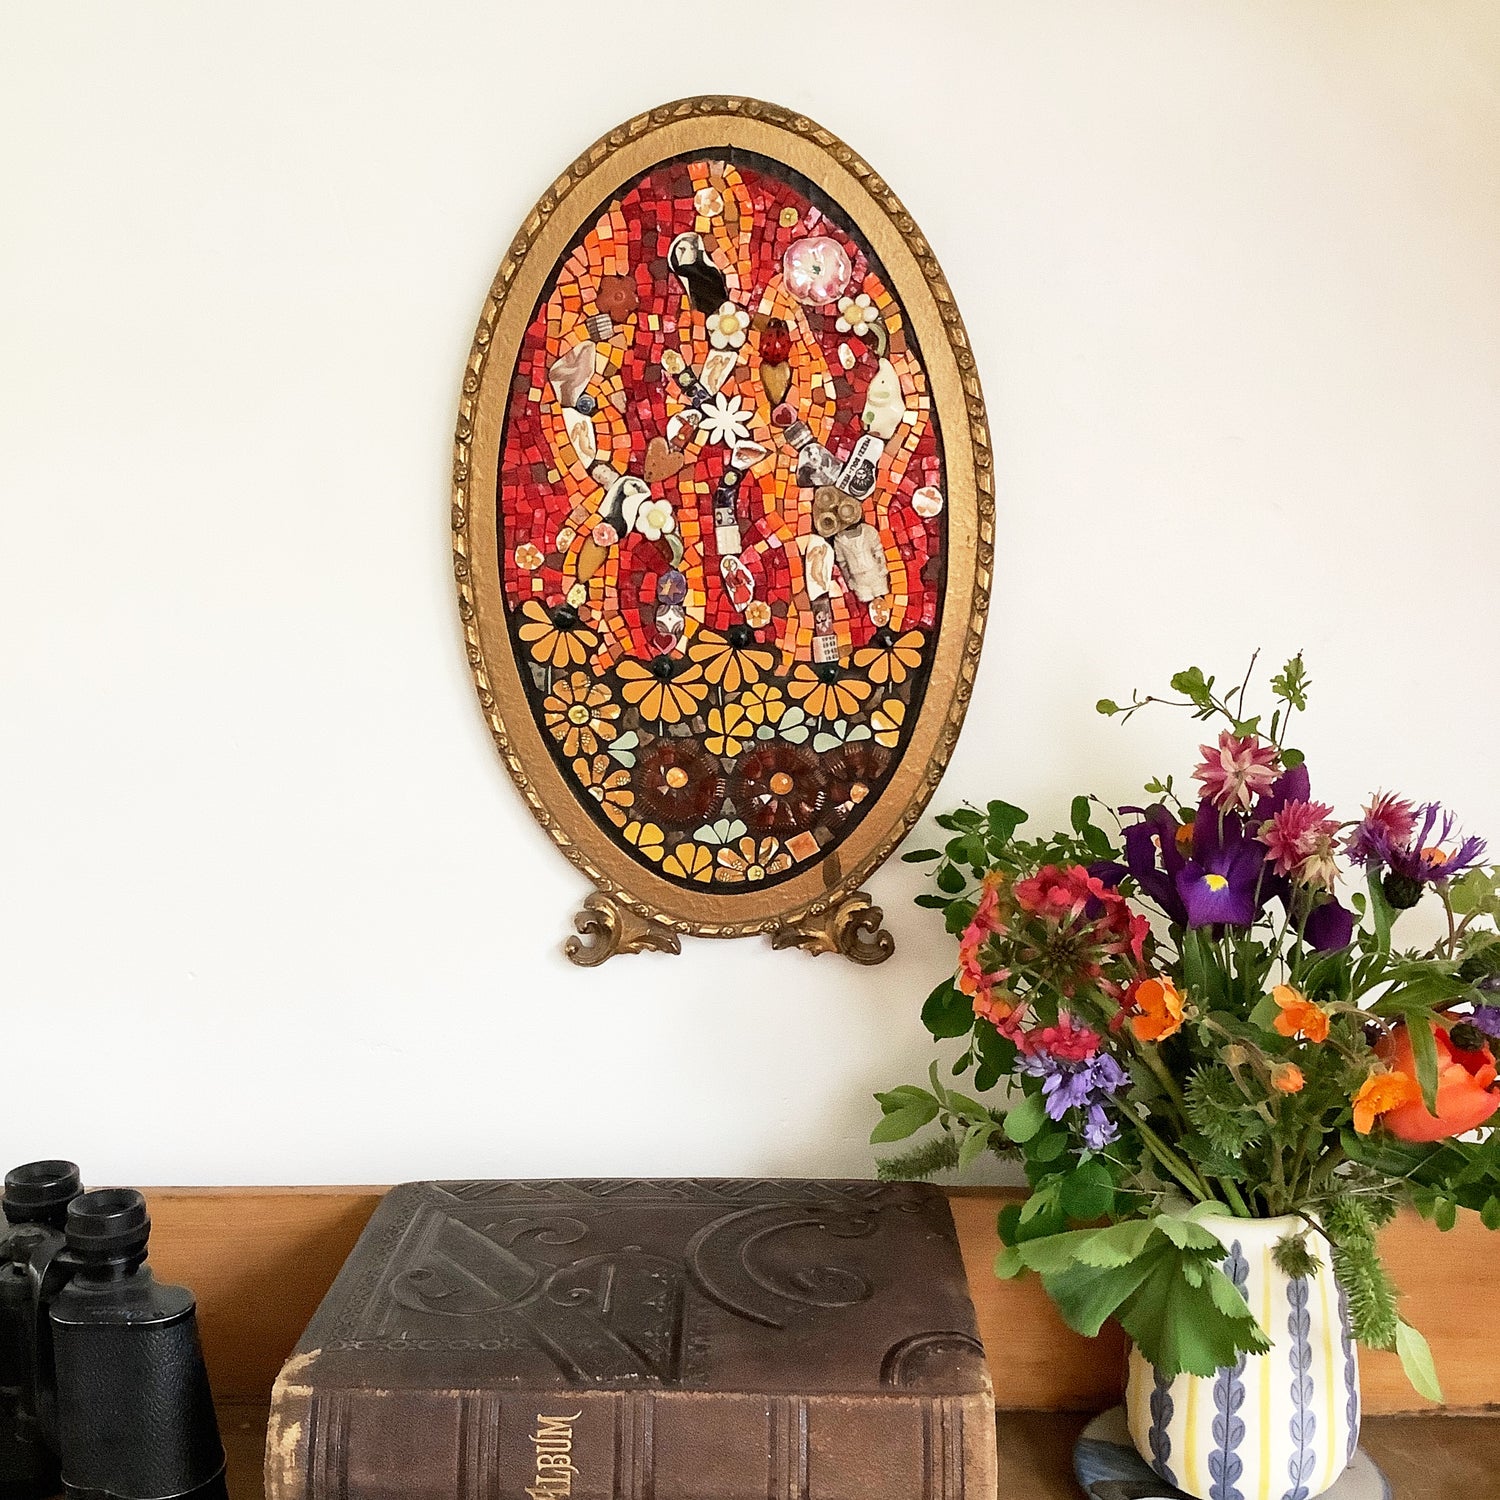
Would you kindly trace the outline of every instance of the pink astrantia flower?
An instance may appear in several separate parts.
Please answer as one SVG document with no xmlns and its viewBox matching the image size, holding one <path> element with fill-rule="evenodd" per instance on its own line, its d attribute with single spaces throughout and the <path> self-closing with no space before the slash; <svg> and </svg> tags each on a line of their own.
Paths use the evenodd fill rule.
<svg viewBox="0 0 1500 1500">
<path fill-rule="evenodd" d="M 1295 877 L 1305 884 L 1330 885 L 1337 872 L 1333 860 L 1332 838 L 1339 826 L 1329 806 L 1315 801 L 1293 801 L 1285 804 L 1259 828 L 1258 837 L 1267 849 L 1278 874 Z"/>
<path fill-rule="evenodd" d="M 1248 811 L 1257 797 L 1269 791 L 1277 778 L 1278 752 L 1274 746 L 1261 741 L 1255 736 L 1238 736 L 1226 729 L 1220 734 L 1217 746 L 1200 745 L 1200 752 L 1205 758 L 1192 774 L 1202 786 L 1205 798 L 1221 811 L 1237 808 Z"/>
<path fill-rule="evenodd" d="M 1362 864 L 1380 861 L 1389 850 L 1407 848 L 1416 829 L 1418 813 L 1413 804 L 1399 798 L 1395 794 L 1382 792 L 1375 797 L 1365 810 L 1363 817 L 1350 834 L 1346 847 L 1347 856 L 1356 863 Z"/>
</svg>

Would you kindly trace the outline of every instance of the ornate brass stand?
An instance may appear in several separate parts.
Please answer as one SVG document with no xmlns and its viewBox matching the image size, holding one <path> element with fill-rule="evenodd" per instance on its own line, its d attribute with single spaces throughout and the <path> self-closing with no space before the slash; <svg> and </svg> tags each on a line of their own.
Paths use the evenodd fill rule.
<svg viewBox="0 0 1500 1500">
<path fill-rule="evenodd" d="M 777 950 L 794 947 L 815 954 L 836 952 L 861 965 L 879 964 L 891 956 L 895 948 L 894 937 L 882 926 L 883 912 L 865 891 L 857 891 L 817 916 L 805 915 L 772 933 L 772 946 Z"/>
<path fill-rule="evenodd" d="M 681 950 L 679 935 L 664 926 L 638 915 L 606 893 L 596 892 L 587 898 L 574 919 L 574 926 L 579 936 L 569 936 L 564 946 L 565 955 L 577 966 L 596 967 L 615 954 L 654 951 L 679 954 Z"/>
</svg>

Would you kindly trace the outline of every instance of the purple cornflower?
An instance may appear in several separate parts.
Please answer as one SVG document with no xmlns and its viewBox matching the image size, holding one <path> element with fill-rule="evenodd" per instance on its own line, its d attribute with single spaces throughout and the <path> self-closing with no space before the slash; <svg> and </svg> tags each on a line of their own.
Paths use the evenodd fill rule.
<svg viewBox="0 0 1500 1500">
<path fill-rule="evenodd" d="M 1469 836 L 1451 850 L 1444 847 L 1453 834 L 1455 817 L 1435 802 L 1419 809 L 1420 827 L 1402 844 L 1387 840 L 1372 840 L 1373 853 L 1367 860 L 1368 868 L 1386 866 L 1382 885 L 1386 898 L 1395 910 L 1405 910 L 1416 905 L 1427 886 L 1443 883 L 1475 864 L 1485 852 L 1485 841 L 1477 836 Z M 1440 816 L 1442 829 L 1435 832 Z"/>
<path fill-rule="evenodd" d="M 1480 1031 L 1493 1038 L 1500 1038 L 1500 1005 L 1483 1004 L 1475 1006 L 1466 1019 Z"/>
<path fill-rule="evenodd" d="M 1041 1078 L 1045 1112 L 1050 1119 L 1060 1122 L 1074 1108 L 1084 1113 L 1083 1133 L 1087 1145 L 1096 1150 L 1116 1138 L 1119 1130 L 1103 1106 L 1130 1080 L 1126 1071 L 1112 1055 L 1101 1051 L 1082 1059 L 1070 1059 L 1041 1048 L 1018 1057 L 1020 1072 Z"/>
</svg>

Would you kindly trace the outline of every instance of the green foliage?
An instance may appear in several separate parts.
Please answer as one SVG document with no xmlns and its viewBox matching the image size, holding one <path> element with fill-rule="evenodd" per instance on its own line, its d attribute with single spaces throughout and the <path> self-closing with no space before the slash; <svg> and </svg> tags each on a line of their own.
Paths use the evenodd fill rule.
<svg viewBox="0 0 1500 1500">
<path fill-rule="evenodd" d="M 1359 1341 L 1372 1348 L 1394 1349 L 1399 1320 L 1394 1289 L 1379 1258 L 1375 1235 L 1381 1221 L 1365 1202 L 1351 1194 L 1342 1196 L 1325 1205 L 1322 1227 L 1332 1246 L 1333 1269 L 1348 1298 L 1352 1328 Z"/>
<path fill-rule="evenodd" d="M 1500 1127 L 1464 1139 L 1406 1144 L 1382 1116 L 1362 1136 L 1353 1130 L 1353 1099 L 1392 1062 L 1379 1037 L 1402 1034 L 1427 1106 L 1437 1101 L 1439 1025 L 1464 1052 L 1488 1045 L 1464 1013 L 1500 979 L 1500 869 L 1475 868 L 1448 882 L 1401 876 L 1372 861 L 1366 892 L 1342 896 L 1357 922 L 1345 948 L 1318 953 L 1308 940 L 1310 914 L 1330 898 L 1326 843 L 1246 927 L 1184 926 L 1180 905 L 1155 906 L 1129 876 L 1111 893 L 1086 872 L 1098 862 L 1122 864 L 1122 809 L 1082 793 L 1070 800 L 1064 829 L 1028 836 L 1026 812 L 1002 800 L 939 814 L 943 843 L 904 856 L 930 868 L 931 884 L 918 898 L 963 945 L 961 969 L 929 994 L 921 1015 L 933 1038 L 958 1042 L 950 1074 L 969 1094 L 938 1080 L 882 1093 L 874 1141 L 910 1143 L 879 1166 L 887 1178 L 959 1170 L 986 1153 L 1020 1160 L 1031 1196 L 1000 1213 L 1000 1275 L 1036 1271 L 1069 1324 L 1088 1334 L 1114 1314 L 1161 1369 L 1207 1372 L 1264 1343 L 1261 1331 L 1218 1265 L 1223 1250 L 1193 1217 L 1202 1210 L 1250 1218 L 1297 1214 L 1309 1228 L 1281 1239 L 1273 1253 L 1284 1274 L 1303 1277 L 1329 1259 L 1347 1291 L 1356 1335 L 1369 1346 L 1397 1350 L 1418 1390 L 1437 1390 L 1426 1344 L 1401 1320 L 1375 1237 L 1398 1205 L 1410 1205 L 1447 1230 L 1465 1208 L 1500 1230 Z M 1228 746 L 1252 799 L 1262 768 L 1294 769 L 1305 757 L 1286 743 L 1289 722 L 1307 708 L 1312 682 L 1300 652 L 1273 673 L 1224 681 L 1196 665 L 1172 674 L 1170 695 L 1097 700 L 1098 713 L 1126 721 L 1149 704 L 1172 707 L 1220 732 L 1259 742 L 1256 756 Z M 1163 774 L 1147 782 L 1159 876 L 1193 837 L 1201 789 Z M 1396 934 L 1403 912 L 1420 900 L 1442 902 L 1448 934 L 1423 951 L 1402 951 Z M 1146 977 L 1171 983 L 1164 995 L 1139 988 Z M 1045 1100 L 1062 1097 L 1068 1105 L 1051 1119 Z"/>
<path fill-rule="evenodd" d="M 1188 1119 L 1213 1149 L 1230 1158 L 1235 1158 L 1265 1135 L 1266 1121 L 1248 1106 L 1245 1096 L 1227 1068 L 1217 1063 L 1201 1065 L 1192 1072 L 1185 1091 Z"/>
<path fill-rule="evenodd" d="M 946 1133 L 933 1137 L 906 1150 L 879 1159 L 877 1163 L 877 1175 L 881 1181 L 925 1180 L 940 1173 L 956 1169 L 959 1164 L 959 1142 Z"/>
<path fill-rule="evenodd" d="M 1265 1352 L 1270 1344 L 1245 1302 L 1219 1266 L 1225 1249 L 1209 1231 L 1186 1216 L 1159 1215 L 1123 1221 L 1103 1229 L 1075 1231 L 1011 1241 L 996 1262 L 997 1274 L 1007 1278 L 1028 1270 L 1037 1272 L 1064 1321 L 1077 1332 L 1093 1337 L 1108 1317 L 1116 1317 L 1147 1359 L 1167 1376 L 1188 1372 L 1208 1377 L 1243 1354 Z"/>
<path fill-rule="evenodd" d="M 1273 1259 L 1279 1270 L 1290 1279 L 1301 1279 L 1314 1276 L 1322 1262 L 1309 1246 L 1307 1230 L 1300 1233 L 1287 1234 L 1277 1241 L 1272 1250 Z"/>
</svg>

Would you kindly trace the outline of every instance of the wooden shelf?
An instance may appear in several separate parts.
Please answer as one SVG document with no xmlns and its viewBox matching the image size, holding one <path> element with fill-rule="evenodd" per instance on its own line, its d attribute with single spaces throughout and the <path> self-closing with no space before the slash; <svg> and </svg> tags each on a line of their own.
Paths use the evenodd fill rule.
<svg viewBox="0 0 1500 1500">
<path fill-rule="evenodd" d="M 147 1191 L 153 1221 L 152 1261 L 160 1279 L 187 1283 L 198 1295 L 203 1339 L 213 1385 L 221 1400 L 265 1401 L 277 1373 L 382 1196 L 382 1188 L 156 1189 Z M 1124 1338 L 1113 1324 L 1089 1341 L 1064 1327 L 1035 1276 L 1001 1283 L 993 1275 L 997 1209 L 1020 1195 L 998 1190 L 954 1190 L 950 1197 L 981 1330 L 988 1351 L 999 1408 L 1045 1411 L 1097 1411 L 1120 1400 L 1125 1366 Z M 1428 1336 L 1451 1411 L 1500 1409 L 1500 1361 L 1484 1309 L 1500 1304 L 1500 1243 L 1467 1211 L 1455 1230 L 1445 1234 L 1410 1214 L 1398 1218 L 1381 1237 L 1387 1262 L 1403 1295 L 1403 1313 Z M 1360 1356 L 1365 1413 L 1376 1416 L 1432 1408 L 1412 1391 L 1393 1353 Z"/>
<path fill-rule="evenodd" d="M 1362 1440 L 1392 1483 L 1395 1500 L 1496 1500 L 1500 1495 L 1500 1417 L 1452 1417 L 1421 1415 L 1376 1417 L 1366 1421 Z M 999 1500 L 1079 1500 L 1080 1492 L 1071 1473 L 1071 1448 L 1088 1417 L 1085 1413 L 998 1412 Z M 262 1467 L 267 1408 L 249 1404 L 223 1406 L 219 1415 L 229 1461 L 230 1500 L 263 1500 Z"/>
</svg>

